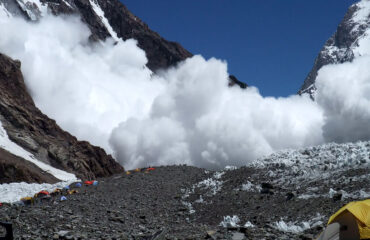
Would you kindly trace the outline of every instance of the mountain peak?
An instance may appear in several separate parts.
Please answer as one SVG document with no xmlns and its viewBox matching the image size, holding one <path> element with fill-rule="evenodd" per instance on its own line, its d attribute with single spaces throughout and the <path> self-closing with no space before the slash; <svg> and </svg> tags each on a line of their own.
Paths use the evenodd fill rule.
<svg viewBox="0 0 370 240">
<path fill-rule="evenodd" d="M 330 64 L 338 64 L 346 62 L 350 62 L 356 57 L 369 54 L 368 41 L 370 33 L 370 0 L 364 0 L 352 5 L 348 10 L 342 21 L 339 25 L 336 31 L 327 41 L 316 59 L 312 69 L 306 78 L 298 93 L 300 94 L 307 93 L 313 97 L 316 90 L 315 81 L 319 71 L 323 67 Z"/>
</svg>

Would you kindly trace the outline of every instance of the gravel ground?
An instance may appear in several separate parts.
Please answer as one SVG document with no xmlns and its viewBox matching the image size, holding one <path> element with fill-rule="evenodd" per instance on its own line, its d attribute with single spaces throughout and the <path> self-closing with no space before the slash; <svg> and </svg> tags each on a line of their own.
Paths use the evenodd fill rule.
<svg viewBox="0 0 370 240">
<path fill-rule="evenodd" d="M 291 186 L 278 186 L 268 182 L 267 170 L 243 167 L 239 169 L 219 172 L 212 172 L 193 167 L 183 166 L 158 167 L 149 173 L 132 171 L 130 175 L 116 175 L 108 178 L 98 179 L 98 186 L 85 186 L 77 189 L 79 193 L 67 196 L 68 201 L 59 202 L 60 196 L 54 197 L 45 202 L 38 202 L 30 206 L 3 205 L 0 209 L 0 220 L 13 223 L 15 239 L 185 239 L 311 239 L 320 231 L 330 214 L 343 205 L 353 199 L 340 200 L 323 196 L 318 198 L 300 199 L 296 191 L 292 191 Z M 309 221 L 316 217 L 318 224 L 311 223 L 311 229 L 294 233 L 280 231 L 275 224 L 282 220 L 299 225 L 299 222 Z M 224 226 L 220 225 L 226 216 L 238 216 L 238 222 L 223 221 Z M 252 187 L 243 190 L 241 187 L 247 180 L 253 182 Z M 369 184 L 369 180 L 365 178 L 363 183 L 354 183 L 353 189 L 360 188 L 362 184 Z M 255 227 L 243 227 L 247 221 Z M 327 192 L 324 186 L 322 191 Z"/>
</svg>

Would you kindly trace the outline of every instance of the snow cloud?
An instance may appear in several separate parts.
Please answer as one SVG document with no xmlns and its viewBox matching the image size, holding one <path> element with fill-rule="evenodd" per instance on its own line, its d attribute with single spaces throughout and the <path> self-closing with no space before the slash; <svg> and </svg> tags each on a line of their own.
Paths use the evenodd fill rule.
<svg viewBox="0 0 370 240">
<path fill-rule="evenodd" d="M 319 73 L 317 103 L 310 100 L 308 96 L 293 96 L 286 98 L 262 97 L 256 88 L 252 87 L 245 90 L 236 87 L 228 88 L 227 63 L 213 58 L 206 61 L 202 56 L 195 56 L 171 68 L 155 74 L 145 67 L 147 60 L 144 51 L 138 48 L 135 40 L 119 41 L 116 45 L 111 38 L 104 42 L 92 44 L 87 40 L 91 31 L 76 17 L 58 17 L 46 16 L 36 24 L 13 18 L 0 18 L 0 51 L 22 61 L 22 69 L 26 83 L 37 106 L 50 117 L 56 119 L 59 125 L 81 139 L 103 147 L 108 153 L 112 153 L 121 164 L 127 168 L 143 167 L 151 165 L 186 164 L 209 168 L 221 168 L 228 165 L 243 165 L 252 160 L 275 151 L 288 148 L 297 148 L 314 145 L 333 140 L 340 141 L 363 139 L 369 139 L 370 132 L 360 131 L 358 124 L 369 126 L 369 77 L 362 76 L 364 67 L 369 60 L 365 58 L 353 64 L 357 66 L 357 71 L 352 64 L 328 67 Z M 357 77 L 354 84 L 350 70 Z M 338 91 L 336 83 L 343 82 Z M 351 134 L 354 129 L 357 133 Z"/>
<path fill-rule="evenodd" d="M 226 63 L 215 59 L 206 60 L 198 55 L 185 61 L 175 68 L 168 70 L 160 76 L 168 82 L 166 90 L 154 99 L 150 113 L 146 118 L 141 120 L 133 118 L 114 129 L 110 142 L 118 151 L 118 159 L 125 159 L 127 166 L 132 167 L 131 163 L 143 165 L 174 164 L 183 163 L 210 168 L 219 168 L 229 165 L 242 165 L 251 160 L 279 149 L 300 147 L 315 144 L 322 142 L 321 126 L 322 122 L 322 116 L 321 109 L 306 96 L 302 97 L 296 96 L 278 99 L 274 98 L 263 98 L 254 87 L 246 90 L 228 87 L 228 77 Z"/>
<path fill-rule="evenodd" d="M 6 18 L 0 21 L 0 51 L 22 61 L 22 70 L 26 83 L 37 106 L 50 117 L 57 120 L 58 124 L 78 137 L 103 147 L 109 152 L 113 152 L 108 143 L 110 133 L 114 127 L 129 117 L 135 117 L 139 118 L 146 115 L 154 99 L 164 86 L 160 81 L 151 81 L 151 71 L 145 67 L 147 60 L 144 51 L 138 48 L 136 40 L 121 41 L 116 44 L 111 40 L 91 45 L 88 40 L 90 33 L 89 29 L 76 17 L 58 17 L 46 16 L 37 24 L 14 18 L 10 19 Z"/>
<path fill-rule="evenodd" d="M 336 65 L 327 66 L 320 70 L 317 80 L 317 85 L 318 89 L 317 96 L 317 102 L 324 109 L 325 122 L 323 129 L 323 133 L 327 142 L 345 142 L 370 139 L 370 70 L 369 66 L 370 62 L 370 56 L 366 55 L 356 58 L 353 62 Z"/>
</svg>

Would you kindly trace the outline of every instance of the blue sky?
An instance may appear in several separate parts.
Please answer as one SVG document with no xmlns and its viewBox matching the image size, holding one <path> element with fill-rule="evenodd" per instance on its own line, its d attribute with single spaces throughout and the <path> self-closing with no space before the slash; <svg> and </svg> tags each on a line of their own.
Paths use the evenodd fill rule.
<svg viewBox="0 0 370 240">
<path fill-rule="evenodd" d="M 136 15 L 148 24 L 150 28 L 169 40 L 178 42 L 192 53 L 202 55 L 207 58 L 214 57 L 228 61 L 229 73 L 236 75 L 239 80 L 258 87 L 263 96 L 288 96 L 297 92 L 311 68 L 317 55 L 325 42 L 334 32 L 350 5 L 358 1 L 352 0 L 313 0 L 307 1 L 299 0 L 164 0 L 121 0 L 125 5 Z"/>
</svg>

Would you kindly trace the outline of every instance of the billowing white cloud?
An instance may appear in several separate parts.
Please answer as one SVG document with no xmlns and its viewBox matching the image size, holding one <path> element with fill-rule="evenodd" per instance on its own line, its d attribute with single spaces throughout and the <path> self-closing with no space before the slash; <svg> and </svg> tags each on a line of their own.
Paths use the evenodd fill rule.
<svg viewBox="0 0 370 240">
<path fill-rule="evenodd" d="M 138 48 L 135 40 L 120 41 L 116 44 L 110 39 L 104 42 L 91 44 L 88 40 L 90 33 L 87 27 L 76 17 L 58 17 L 46 16 L 37 24 L 18 19 L 0 18 L 0 51 L 22 61 L 22 69 L 26 83 L 37 106 L 64 128 L 79 138 L 101 146 L 114 155 L 119 162 L 127 168 L 142 167 L 152 165 L 185 164 L 209 168 L 218 168 L 227 165 L 244 165 L 249 161 L 281 149 L 309 146 L 333 140 L 341 141 L 363 139 L 369 139 L 370 134 L 357 127 L 359 122 L 364 126 L 368 126 L 369 78 L 360 77 L 355 81 L 351 80 L 352 73 L 345 77 L 341 74 L 335 75 L 330 73 L 336 71 L 345 73 L 353 71 L 353 75 L 363 76 L 363 69 L 369 60 L 365 57 L 360 63 L 327 67 L 319 73 L 317 103 L 312 101 L 306 96 L 293 96 L 286 98 L 262 97 L 256 88 L 251 87 L 245 90 L 235 87 L 229 89 L 227 66 L 225 62 L 215 59 L 206 60 L 200 56 L 195 56 L 174 67 L 155 74 L 145 67 L 147 61 L 144 51 Z M 347 90 L 347 95 L 334 83 L 343 81 L 343 91 Z M 352 134 L 352 130 L 356 130 L 359 134 Z M 351 70 L 356 65 L 358 70 Z M 352 86 L 354 82 L 359 85 Z"/>
<path fill-rule="evenodd" d="M 316 99 L 319 105 L 324 109 L 325 123 L 323 131 L 326 141 L 345 142 L 370 139 L 370 55 L 357 57 L 353 62 L 327 66 L 320 70 L 317 80 L 317 84 L 318 90 Z"/>
<path fill-rule="evenodd" d="M 127 122 L 123 123 L 113 131 L 111 142 L 119 152 L 118 159 L 122 159 L 125 166 L 129 167 L 150 165 L 183 163 L 210 168 L 218 168 L 227 165 L 243 165 L 248 161 L 280 149 L 293 148 L 322 143 L 322 116 L 321 109 L 306 96 L 293 96 L 289 98 L 263 98 L 254 87 L 246 90 L 227 87 L 228 80 L 227 67 L 225 63 L 215 59 L 205 60 L 199 55 L 185 61 L 175 68 L 168 70 L 160 76 L 168 82 L 167 89 L 154 100 L 150 115 L 145 119 L 131 119 Z"/>
<path fill-rule="evenodd" d="M 135 117 L 139 118 L 147 114 L 153 100 L 161 91 L 163 84 L 159 81 L 151 81 L 151 71 L 145 67 L 147 60 L 144 51 L 138 48 L 135 40 L 120 41 L 115 45 L 112 40 L 91 45 L 88 40 L 90 33 L 89 29 L 76 17 L 60 17 L 46 16 L 38 24 L 26 22 L 21 19 L 13 18 L 0 20 L 0 48 L 2 52 L 22 61 L 22 70 L 26 83 L 37 106 L 50 117 L 56 119 L 61 126 L 75 135 L 80 139 L 88 140 L 94 144 L 104 147 L 108 152 L 112 152 L 108 143 L 110 133 L 114 127 L 129 117 Z"/>
</svg>

